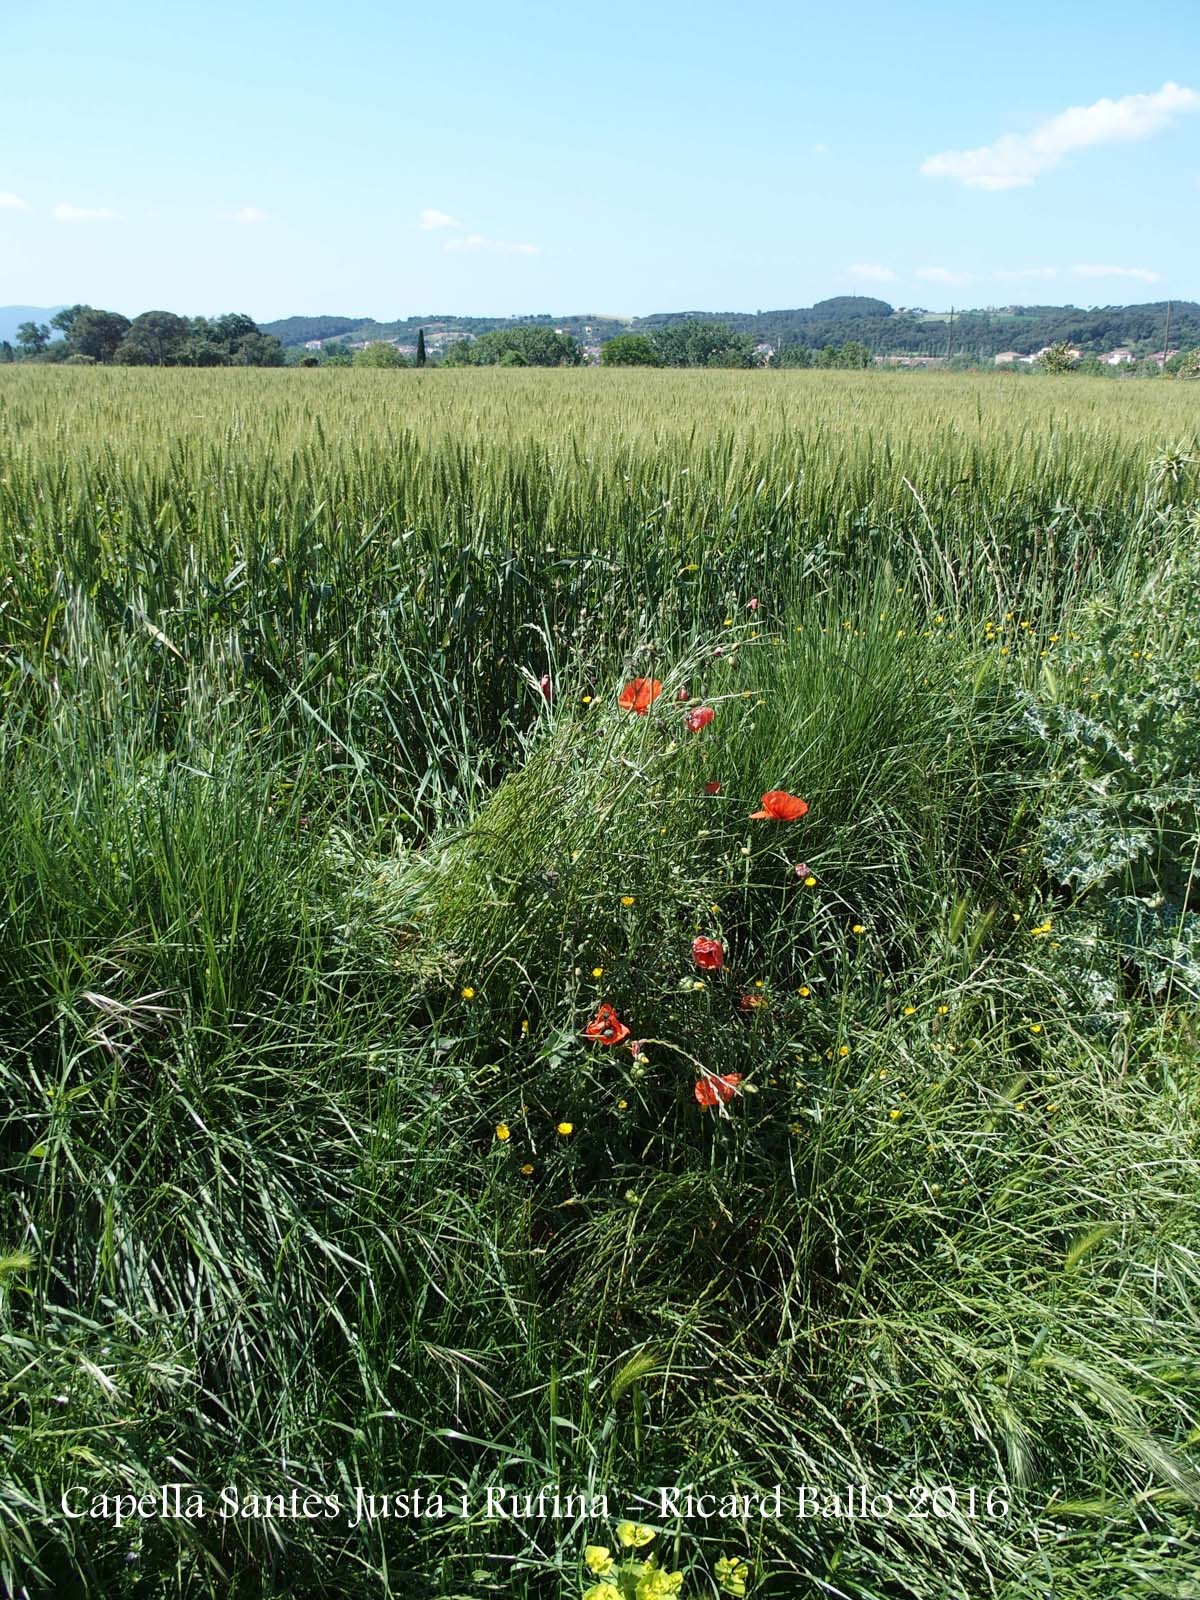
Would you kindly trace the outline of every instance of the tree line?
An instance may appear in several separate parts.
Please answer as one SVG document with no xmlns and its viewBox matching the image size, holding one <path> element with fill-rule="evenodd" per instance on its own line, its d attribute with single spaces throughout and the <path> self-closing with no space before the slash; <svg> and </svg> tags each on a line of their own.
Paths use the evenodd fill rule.
<svg viewBox="0 0 1200 1600">
<path fill-rule="evenodd" d="M 29 360 L 76 365 L 180 366 L 284 366 L 286 359 L 283 344 L 274 336 L 263 333 L 249 316 L 235 312 L 211 318 L 182 316 L 166 311 L 150 310 L 130 320 L 121 313 L 78 304 L 57 312 L 48 323 L 24 322 L 17 328 L 15 348 L 6 342 L 0 346 L 0 360 Z M 63 335 L 53 340 L 54 330 Z"/>
</svg>

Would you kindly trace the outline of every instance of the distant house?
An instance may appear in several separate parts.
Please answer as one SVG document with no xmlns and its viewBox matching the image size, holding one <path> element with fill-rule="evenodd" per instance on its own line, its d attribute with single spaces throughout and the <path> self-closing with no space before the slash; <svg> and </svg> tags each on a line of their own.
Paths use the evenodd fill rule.
<svg viewBox="0 0 1200 1600">
<path fill-rule="evenodd" d="M 1012 350 L 998 353 L 994 356 L 994 365 L 998 366 L 1011 365 L 1023 359 L 1020 353 Z"/>
<path fill-rule="evenodd" d="M 1132 349 L 1128 347 L 1120 347 L 1102 355 L 1099 359 L 1105 364 L 1116 366 L 1133 363 L 1135 358 Z"/>
<path fill-rule="evenodd" d="M 1178 348 L 1152 353 L 1144 359 L 1152 361 L 1160 367 L 1164 367 L 1167 362 L 1179 353 Z"/>
<path fill-rule="evenodd" d="M 305 342 L 304 348 L 308 350 L 317 350 L 321 349 L 323 342 L 321 339 L 313 339 Z"/>
</svg>

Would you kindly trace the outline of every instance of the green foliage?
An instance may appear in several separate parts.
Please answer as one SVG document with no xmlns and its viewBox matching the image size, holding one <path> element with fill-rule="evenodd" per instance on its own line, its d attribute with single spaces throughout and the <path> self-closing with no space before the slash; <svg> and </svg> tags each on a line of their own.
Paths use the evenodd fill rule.
<svg viewBox="0 0 1200 1600">
<path fill-rule="evenodd" d="M 384 341 L 368 344 L 365 348 L 354 353 L 352 364 L 356 367 L 395 368 L 409 365 L 394 344 Z"/>
<path fill-rule="evenodd" d="M 607 366 L 660 366 L 664 364 L 664 359 L 655 341 L 646 335 L 636 334 L 623 334 L 610 339 L 601 346 L 600 357 L 601 364 Z"/>
<path fill-rule="evenodd" d="M 478 365 L 572 366 L 581 364 L 582 352 L 574 339 L 548 328 L 519 325 L 495 329 L 483 334 L 475 341 L 466 346 L 467 364 Z"/>
<path fill-rule="evenodd" d="M 715 366 L 726 367 L 751 366 L 754 362 L 755 341 L 752 335 L 733 332 L 724 322 L 688 319 L 657 330 L 652 337 L 662 365 L 674 367 Z"/>
<path fill-rule="evenodd" d="M 34 356 L 40 354 L 50 342 L 50 328 L 45 324 L 39 324 L 32 321 L 25 321 L 18 326 L 16 335 L 18 348 L 24 356 Z"/>
<path fill-rule="evenodd" d="M 1046 349 L 1039 359 L 1040 366 L 1047 372 L 1060 373 L 1072 370 L 1076 364 L 1077 359 L 1066 341 L 1059 341 Z"/>
</svg>

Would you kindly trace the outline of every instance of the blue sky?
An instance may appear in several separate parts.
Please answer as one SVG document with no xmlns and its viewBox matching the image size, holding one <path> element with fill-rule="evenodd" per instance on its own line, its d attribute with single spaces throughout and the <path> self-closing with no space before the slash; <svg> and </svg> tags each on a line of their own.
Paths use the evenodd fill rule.
<svg viewBox="0 0 1200 1600">
<path fill-rule="evenodd" d="M 1196 0 L 1021 0 L 973 11 L 959 0 L 857 0 L 856 4 L 624 0 L 408 3 L 194 0 L 64 0 L 48 15 L 28 5 L 0 19 L 5 74 L 0 106 L 0 303 L 89 303 L 119 310 L 246 311 L 261 321 L 290 313 L 406 314 L 768 309 L 850 292 L 875 293 L 897 305 L 1098 304 L 1200 296 L 1200 34 Z"/>
</svg>

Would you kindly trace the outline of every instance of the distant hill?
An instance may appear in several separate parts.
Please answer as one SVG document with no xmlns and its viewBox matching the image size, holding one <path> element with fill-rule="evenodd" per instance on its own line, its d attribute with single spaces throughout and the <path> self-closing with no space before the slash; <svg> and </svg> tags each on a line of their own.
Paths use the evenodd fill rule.
<svg viewBox="0 0 1200 1600">
<path fill-rule="evenodd" d="M 959 354 L 983 360 L 1008 349 L 1026 355 L 1062 339 L 1094 355 L 1125 345 L 1139 356 L 1161 349 L 1167 318 L 1167 302 L 1099 307 L 1013 305 L 937 313 L 921 307 L 895 309 L 888 302 L 867 296 L 838 296 L 805 308 L 747 312 L 674 311 L 633 318 L 580 314 L 491 318 L 441 314 L 385 321 L 344 317 L 292 317 L 260 326 L 292 347 L 313 339 L 415 341 L 418 328 L 424 328 L 431 352 L 457 337 L 473 336 L 515 323 L 554 327 L 587 344 L 599 344 L 623 331 L 652 331 L 692 318 L 715 319 L 771 345 L 801 344 L 817 349 L 858 339 L 874 354 L 942 355 Z M 1183 301 L 1171 305 L 1170 340 L 1171 347 L 1200 347 L 1200 303 Z"/>
<path fill-rule="evenodd" d="M 18 325 L 27 321 L 48 324 L 51 317 L 64 308 L 62 306 L 42 307 L 14 306 L 1 306 L 0 311 L 0 341 L 14 342 Z M 53 337 L 58 337 L 56 332 Z"/>
</svg>

